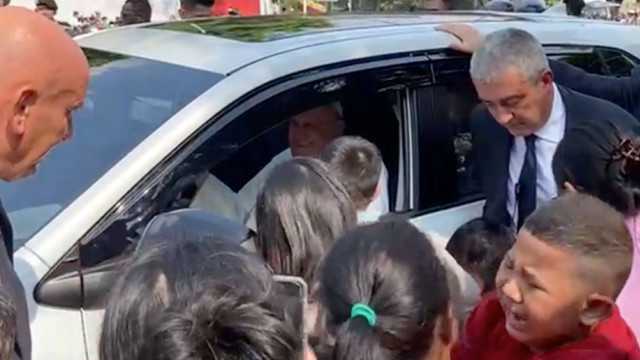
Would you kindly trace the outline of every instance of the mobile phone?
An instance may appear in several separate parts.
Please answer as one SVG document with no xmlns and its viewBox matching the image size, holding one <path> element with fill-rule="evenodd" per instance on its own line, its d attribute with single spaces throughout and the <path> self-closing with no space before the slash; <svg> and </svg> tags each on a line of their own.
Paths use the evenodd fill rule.
<svg viewBox="0 0 640 360">
<path fill-rule="evenodd" d="M 292 320 L 297 332 L 298 332 L 303 340 L 303 344 L 307 345 L 307 338 L 305 330 L 305 313 L 308 297 L 308 287 L 304 279 L 299 277 L 279 275 L 274 275 L 273 277 L 275 284 L 278 297 L 282 298 L 283 304 L 286 312 Z M 303 348 L 299 358 L 297 359 L 303 359 L 304 355 L 304 348 Z"/>
</svg>

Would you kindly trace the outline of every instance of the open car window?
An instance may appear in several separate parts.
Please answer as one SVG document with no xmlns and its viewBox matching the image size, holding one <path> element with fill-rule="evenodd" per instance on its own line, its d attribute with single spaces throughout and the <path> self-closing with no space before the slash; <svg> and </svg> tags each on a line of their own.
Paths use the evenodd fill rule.
<svg viewBox="0 0 640 360">
<path fill-rule="evenodd" d="M 143 140 L 194 99 L 221 79 L 222 75 L 159 62 L 85 49 L 91 68 L 90 83 L 84 107 L 74 114 L 74 134 L 71 140 L 56 147 L 40 165 L 36 176 L 13 183 L 0 183 L 1 197 L 14 227 L 16 250 L 34 234 L 71 203 Z"/>
</svg>

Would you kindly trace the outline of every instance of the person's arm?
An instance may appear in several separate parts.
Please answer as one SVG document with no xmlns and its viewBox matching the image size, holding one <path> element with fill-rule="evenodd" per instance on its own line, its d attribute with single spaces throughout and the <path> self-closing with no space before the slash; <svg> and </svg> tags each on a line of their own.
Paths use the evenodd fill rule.
<svg viewBox="0 0 640 360">
<path fill-rule="evenodd" d="M 550 60 L 550 65 L 556 82 L 561 85 L 584 94 L 610 101 L 631 113 L 640 105 L 640 69 L 635 69 L 630 76 L 620 77 L 597 75 L 591 74 L 581 69 L 566 63 L 558 61 Z"/>
</svg>

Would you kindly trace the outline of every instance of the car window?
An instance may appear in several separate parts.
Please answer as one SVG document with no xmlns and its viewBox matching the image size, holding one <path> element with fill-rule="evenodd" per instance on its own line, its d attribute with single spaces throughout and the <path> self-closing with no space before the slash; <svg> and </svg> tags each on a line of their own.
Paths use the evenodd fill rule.
<svg viewBox="0 0 640 360">
<path fill-rule="evenodd" d="M 630 76 L 632 70 L 636 67 L 638 63 L 637 59 L 626 53 L 617 49 L 609 48 L 583 48 L 579 51 L 563 53 L 563 48 L 561 47 L 549 56 L 550 58 L 568 63 L 584 70 L 590 73 L 602 75 L 615 76 Z"/>
<path fill-rule="evenodd" d="M 138 144 L 182 108 L 221 79 L 222 75 L 163 63 L 92 50 L 85 50 L 91 66 L 90 83 L 84 107 L 74 114 L 74 135 L 72 139 L 54 149 L 40 165 L 37 174 L 33 177 L 13 183 L 0 183 L 0 190 L 4 204 L 14 227 L 16 250 L 57 214 L 70 204 L 99 178 Z"/>
<path fill-rule="evenodd" d="M 135 249 L 147 223 L 156 215 L 183 208 L 198 208 L 252 227 L 248 213 L 239 211 L 237 205 L 238 193 L 262 171 L 291 157 L 287 154 L 289 120 L 292 116 L 321 105 L 339 103 L 346 126 L 345 134 L 362 136 L 373 142 L 381 151 L 388 172 L 389 204 L 395 204 L 398 197 L 405 196 L 398 193 L 399 185 L 399 171 L 403 171 L 400 144 L 401 123 L 397 114 L 404 112 L 398 105 L 403 103 L 403 90 L 396 88 L 399 77 L 412 77 L 411 73 L 399 72 L 395 69 L 381 74 L 367 72 L 351 74 L 299 86 L 274 96 L 256 106 L 244 109 L 242 104 L 238 109 L 243 112 L 209 137 L 157 183 L 153 187 L 141 190 L 144 194 L 135 204 L 122 213 L 99 235 L 83 241 L 80 248 L 80 263 L 84 272 L 111 264 L 117 264 Z M 256 192 L 250 198 L 242 197 L 242 201 L 255 202 Z M 215 189 L 211 192 L 204 192 L 206 196 L 202 202 L 197 201 L 206 189 Z"/>
<path fill-rule="evenodd" d="M 468 73 L 469 59 L 454 60 L 434 62 L 435 80 L 433 85 L 416 89 L 415 98 L 416 104 L 419 148 L 418 210 L 429 210 L 477 199 L 480 192 L 479 186 L 473 175 L 472 150 L 472 139 L 470 129 L 470 113 L 479 102 Z"/>
</svg>

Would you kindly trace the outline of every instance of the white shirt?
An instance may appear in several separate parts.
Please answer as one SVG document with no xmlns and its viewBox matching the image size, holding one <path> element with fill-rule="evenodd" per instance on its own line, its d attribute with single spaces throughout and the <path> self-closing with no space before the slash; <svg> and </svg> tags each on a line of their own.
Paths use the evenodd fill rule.
<svg viewBox="0 0 640 360">
<path fill-rule="evenodd" d="M 357 213 L 358 223 L 363 224 L 377 222 L 379 218 L 389 212 L 388 195 L 388 190 L 387 186 L 388 182 L 388 173 L 386 167 L 382 166 L 381 172 L 379 178 L 378 185 L 381 189 L 380 193 L 373 199 L 366 209 Z"/>
<path fill-rule="evenodd" d="M 256 230 L 255 213 L 255 207 L 258 194 L 266 179 L 274 167 L 293 158 L 290 147 L 276 156 L 253 178 L 241 189 L 237 193 L 232 190 L 216 177 L 211 174 L 207 174 L 207 178 L 198 191 L 191 204 L 191 208 L 197 208 L 210 211 L 236 221 L 242 222 L 251 229 Z M 367 207 L 367 212 L 378 214 L 378 217 L 389 211 L 388 198 L 388 173 L 386 168 L 383 164 L 383 171 L 381 172 L 380 181 L 382 181 L 382 194 Z"/>
<path fill-rule="evenodd" d="M 536 189 L 536 205 L 539 206 L 552 199 L 557 196 L 558 191 L 552 171 L 552 160 L 559 142 L 563 139 L 566 125 L 566 109 L 560 93 L 555 83 L 553 86 L 553 102 L 550 116 L 546 124 L 539 130 L 535 134 L 537 137 L 535 144 L 536 164 L 536 180 L 537 184 Z M 507 200 L 507 209 L 514 223 L 517 224 L 518 215 L 515 188 L 523 168 L 526 151 L 526 145 L 524 137 L 515 137 L 510 155 Z"/>
</svg>

